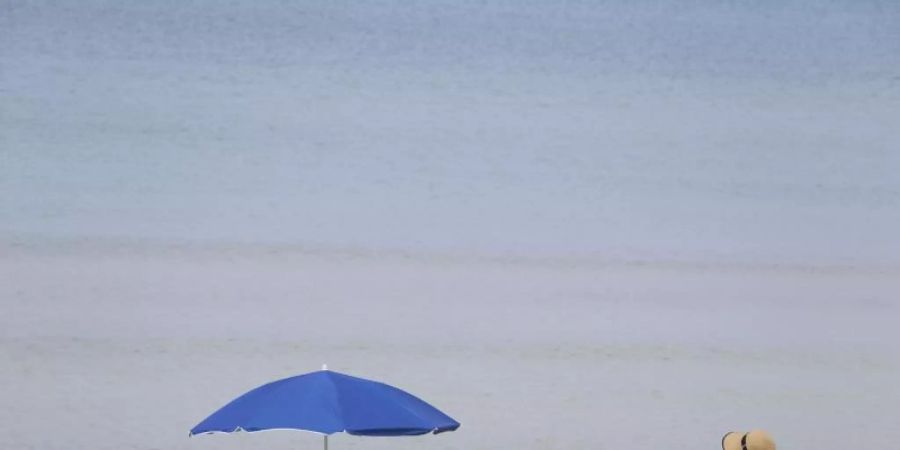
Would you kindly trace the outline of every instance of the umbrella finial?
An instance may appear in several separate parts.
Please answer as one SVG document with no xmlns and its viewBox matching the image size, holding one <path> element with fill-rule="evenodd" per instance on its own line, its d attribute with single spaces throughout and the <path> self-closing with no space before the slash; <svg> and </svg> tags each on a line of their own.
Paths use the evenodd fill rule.
<svg viewBox="0 0 900 450">
<path fill-rule="evenodd" d="M 323 364 L 321 370 L 326 371 L 328 370 L 327 365 L 328 364 Z"/>
</svg>

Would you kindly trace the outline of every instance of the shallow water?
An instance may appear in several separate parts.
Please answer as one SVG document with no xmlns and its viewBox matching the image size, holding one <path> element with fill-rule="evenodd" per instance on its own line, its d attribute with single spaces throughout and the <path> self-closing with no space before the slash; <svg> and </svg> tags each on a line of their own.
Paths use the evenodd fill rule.
<svg viewBox="0 0 900 450">
<path fill-rule="evenodd" d="M 893 118 L 900 107 L 900 9 L 893 3 L 849 2 L 736 5 L 608 2 L 603 4 L 534 2 L 370 3 L 164 2 L 130 5 L 97 2 L 28 4 L 8 1 L 1 19 L 0 231 L 6 235 L 73 236 L 292 243 L 316 246 L 525 254 L 606 256 L 618 258 L 897 265 L 900 245 L 893 232 L 900 226 L 900 157 Z"/>
</svg>

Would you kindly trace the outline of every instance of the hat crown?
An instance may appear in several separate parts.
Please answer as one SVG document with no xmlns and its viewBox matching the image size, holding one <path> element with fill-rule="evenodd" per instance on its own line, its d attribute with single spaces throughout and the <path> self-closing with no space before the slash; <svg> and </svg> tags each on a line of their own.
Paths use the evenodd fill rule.
<svg viewBox="0 0 900 450">
<path fill-rule="evenodd" d="M 769 433 L 763 430 L 755 430 L 748 432 L 730 432 L 725 435 L 722 440 L 722 450 L 777 450 L 774 441 Z"/>
</svg>

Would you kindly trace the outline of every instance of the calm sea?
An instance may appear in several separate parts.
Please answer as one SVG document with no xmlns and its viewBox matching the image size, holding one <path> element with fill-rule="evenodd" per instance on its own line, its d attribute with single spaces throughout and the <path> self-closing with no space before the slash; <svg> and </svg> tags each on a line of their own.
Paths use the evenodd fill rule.
<svg viewBox="0 0 900 450">
<path fill-rule="evenodd" d="M 92 238 L 281 243 L 305 246 L 497 254 L 566 255 L 619 259 L 708 260 L 827 264 L 900 264 L 900 121 L 900 5 L 894 2 L 635 2 L 465 1 L 289 2 L 285 1 L 21 2 L 0 3 L 0 237 L 25 240 Z"/>
</svg>

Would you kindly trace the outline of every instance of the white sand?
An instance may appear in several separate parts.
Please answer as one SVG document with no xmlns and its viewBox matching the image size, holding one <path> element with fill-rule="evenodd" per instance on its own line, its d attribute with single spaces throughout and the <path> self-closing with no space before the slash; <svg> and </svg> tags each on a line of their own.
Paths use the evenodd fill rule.
<svg viewBox="0 0 900 450">
<path fill-rule="evenodd" d="M 862 269 L 669 264 L 494 260 L 237 247 L 58 243 L 41 247 L 4 244 L 0 259 L 0 356 L 0 449 L 209 449 L 320 448 L 318 436 L 285 432 L 187 437 L 187 430 L 224 402 L 266 380 L 317 369 L 325 361 L 332 369 L 388 381 L 422 396 L 462 422 L 459 432 L 435 436 L 395 439 L 335 437 L 332 448 L 539 449 L 564 448 L 647 449 L 717 449 L 719 436 L 732 428 L 763 427 L 770 429 L 784 449 L 886 448 L 896 441 L 897 376 L 900 363 L 896 319 L 900 310 L 898 272 Z"/>
</svg>

